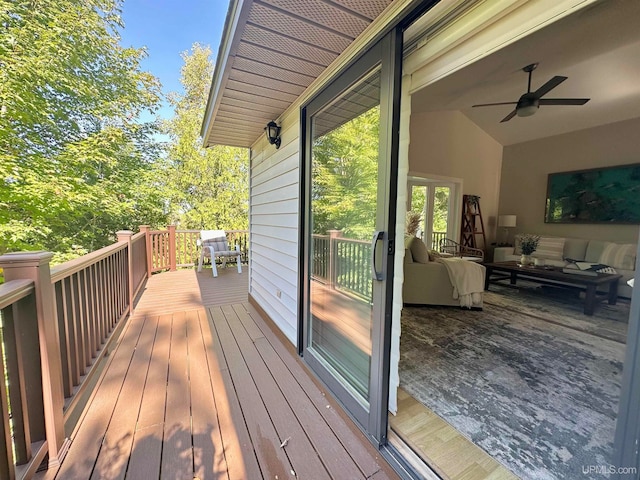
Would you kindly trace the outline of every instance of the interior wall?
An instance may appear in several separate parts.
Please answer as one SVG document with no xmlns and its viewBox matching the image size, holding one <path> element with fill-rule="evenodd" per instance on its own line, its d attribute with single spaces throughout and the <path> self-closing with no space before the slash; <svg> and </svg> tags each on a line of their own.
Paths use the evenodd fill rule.
<svg viewBox="0 0 640 480">
<path fill-rule="evenodd" d="M 498 208 L 503 147 L 459 111 L 443 111 L 441 112 L 427 112 L 412 114 L 410 128 L 411 142 L 409 146 L 409 167 L 411 174 L 424 177 L 435 176 L 463 179 L 463 194 L 479 195 L 486 237 L 489 244 L 496 240 L 496 219 Z"/>
<path fill-rule="evenodd" d="M 639 225 L 577 224 L 550 224 L 544 223 L 546 193 L 548 174 L 552 173 L 626 164 L 640 163 L 640 118 L 504 147 L 500 196 L 500 214 L 517 214 L 517 226 L 514 231 L 541 234 L 553 236 L 596 239 L 624 243 L 635 243 L 638 239 Z"/>
</svg>

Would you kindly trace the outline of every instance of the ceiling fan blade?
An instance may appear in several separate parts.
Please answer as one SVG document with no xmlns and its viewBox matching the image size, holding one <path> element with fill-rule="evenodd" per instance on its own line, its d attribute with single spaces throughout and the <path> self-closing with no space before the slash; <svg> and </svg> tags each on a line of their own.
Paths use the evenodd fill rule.
<svg viewBox="0 0 640 480">
<path fill-rule="evenodd" d="M 488 106 L 507 105 L 515 105 L 518 103 L 516 102 L 501 102 L 499 103 L 494 103 L 480 104 L 472 105 L 472 107 L 483 107 Z"/>
<path fill-rule="evenodd" d="M 540 98 L 566 80 L 569 77 L 561 76 L 555 76 L 547 82 L 534 92 L 535 98 Z"/>
<path fill-rule="evenodd" d="M 516 114 L 517 113 L 515 109 L 513 111 L 509 113 L 506 117 L 502 119 L 500 123 L 506 122 L 513 118 Z"/>
<path fill-rule="evenodd" d="M 566 99 L 539 99 L 539 105 L 583 105 L 591 99 L 585 98 L 570 98 Z"/>
</svg>

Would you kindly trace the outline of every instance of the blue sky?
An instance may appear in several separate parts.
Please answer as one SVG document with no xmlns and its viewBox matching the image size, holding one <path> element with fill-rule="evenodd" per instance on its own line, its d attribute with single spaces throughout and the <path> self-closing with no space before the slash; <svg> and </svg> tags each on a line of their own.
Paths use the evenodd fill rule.
<svg viewBox="0 0 640 480">
<path fill-rule="evenodd" d="M 149 71 L 160 79 L 165 94 L 171 91 L 181 91 L 180 78 L 180 70 L 183 64 L 180 54 L 190 48 L 195 41 L 211 47 L 214 61 L 217 53 L 228 6 L 230 0 L 124 0 L 122 16 L 126 27 L 121 32 L 121 44 L 126 47 L 147 47 L 148 56 L 142 64 L 144 70 Z M 172 109 L 165 103 L 159 114 L 164 118 L 170 118 L 173 114 Z"/>
</svg>

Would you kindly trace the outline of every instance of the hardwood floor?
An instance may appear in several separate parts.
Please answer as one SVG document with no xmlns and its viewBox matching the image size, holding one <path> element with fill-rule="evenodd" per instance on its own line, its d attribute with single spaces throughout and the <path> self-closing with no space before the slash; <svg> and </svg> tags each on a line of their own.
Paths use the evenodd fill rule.
<svg viewBox="0 0 640 480">
<path fill-rule="evenodd" d="M 315 383 L 300 360 L 247 301 L 246 275 L 228 269 L 214 279 L 209 270 L 199 274 L 189 270 L 154 275 L 148 282 L 133 316 L 129 319 L 79 424 L 72 436 L 71 447 L 58 472 L 39 474 L 39 478 L 76 479 L 247 479 L 266 478 L 343 479 L 398 478 L 377 451 L 345 416 L 330 396 Z"/>
<path fill-rule="evenodd" d="M 398 412 L 396 416 L 390 415 L 389 420 L 392 429 L 419 456 L 444 479 L 459 480 L 511 480 L 519 478 L 512 473 L 465 437 L 458 433 L 456 429 L 400 388 L 398 392 Z"/>
</svg>

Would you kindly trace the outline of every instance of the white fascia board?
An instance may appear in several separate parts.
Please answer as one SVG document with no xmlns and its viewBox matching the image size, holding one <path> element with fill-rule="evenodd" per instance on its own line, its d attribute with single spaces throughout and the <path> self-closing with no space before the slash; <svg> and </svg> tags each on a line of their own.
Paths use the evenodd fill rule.
<svg viewBox="0 0 640 480">
<path fill-rule="evenodd" d="M 235 57 L 253 1 L 254 0 L 230 0 L 229 7 L 223 29 L 223 33 L 216 61 L 206 108 L 201 130 L 201 134 L 204 147 L 208 147 L 208 140 L 224 91 Z"/>
</svg>

